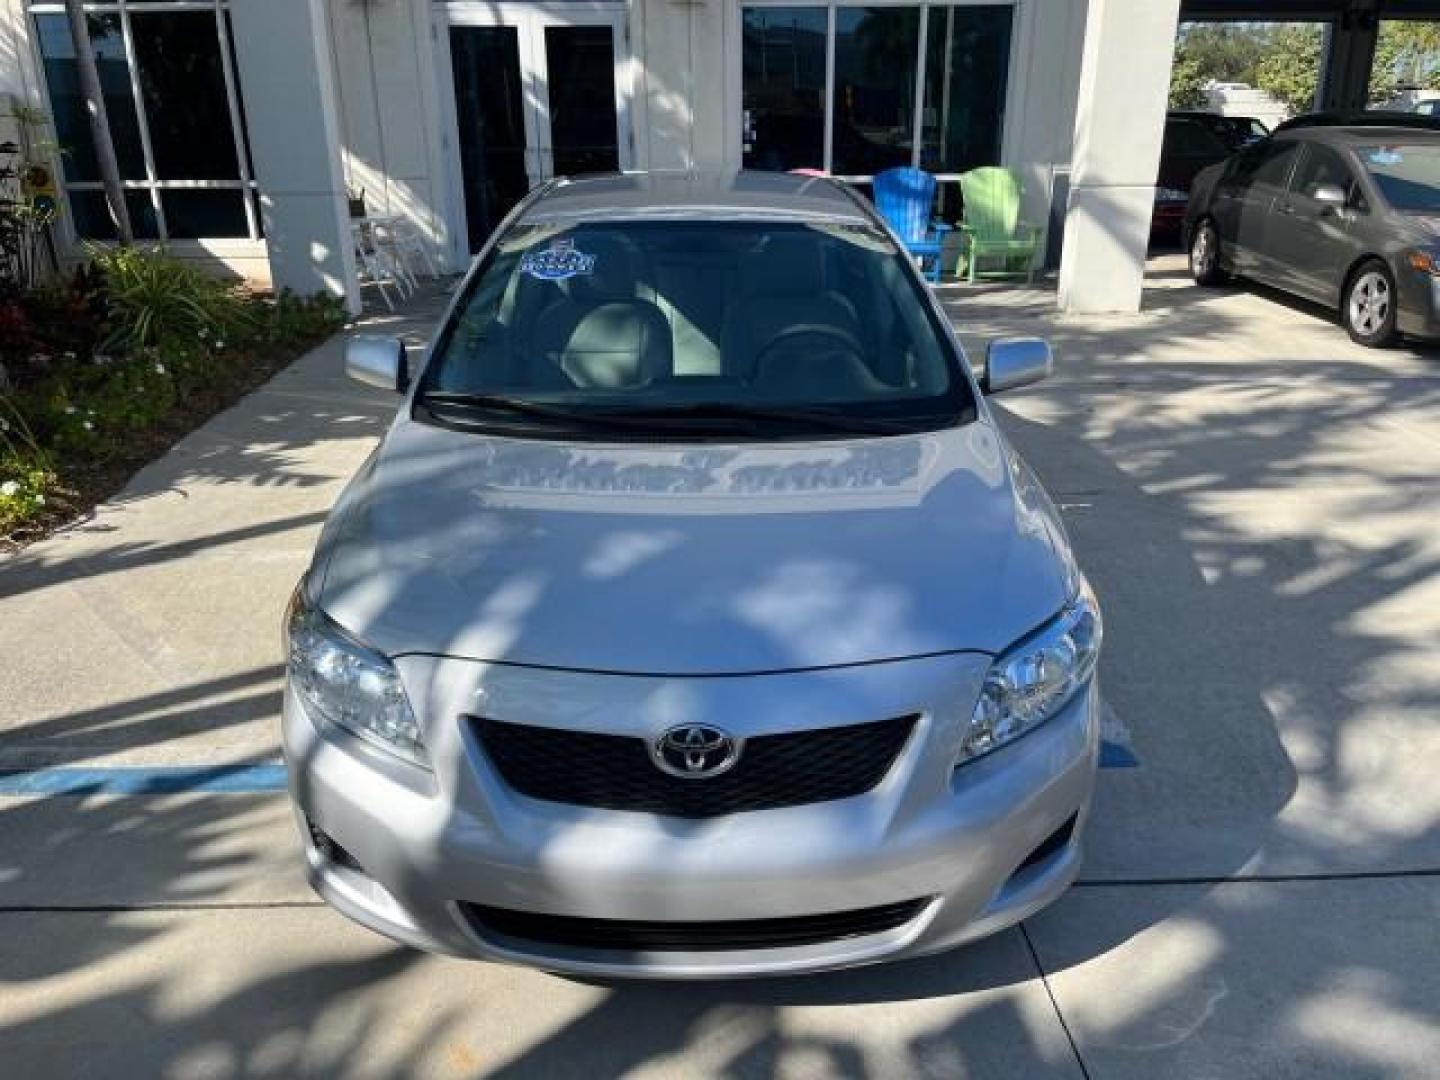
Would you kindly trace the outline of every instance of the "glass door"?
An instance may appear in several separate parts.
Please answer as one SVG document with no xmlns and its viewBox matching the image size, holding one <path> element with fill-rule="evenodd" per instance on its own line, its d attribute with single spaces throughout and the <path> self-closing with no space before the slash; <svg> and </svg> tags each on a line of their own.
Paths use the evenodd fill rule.
<svg viewBox="0 0 1440 1080">
<path fill-rule="evenodd" d="M 519 30 L 513 26 L 452 26 L 449 33 L 458 135 L 457 141 L 469 251 L 474 253 L 502 218 L 538 180 L 535 158 L 530 152 L 533 141 L 520 60 Z"/>
<path fill-rule="evenodd" d="M 547 177 L 618 171 L 621 167 L 621 146 L 616 85 L 618 33 L 613 25 L 566 25 L 551 23 L 541 27 L 546 92 L 544 129 L 549 138 L 542 150 L 542 164 Z"/>
<path fill-rule="evenodd" d="M 557 3 L 477 3 L 459 0 L 445 5 L 441 29 L 448 34 L 449 82 L 453 91 L 455 135 L 452 157 L 452 208 L 463 212 L 469 253 L 476 252 L 500 221 L 530 189 L 551 177 L 615 171 L 631 166 L 631 143 L 628 122 L 629 80 L 624 31 L 625 8 L 616 4 L 568 0 Z"/>
</svg>

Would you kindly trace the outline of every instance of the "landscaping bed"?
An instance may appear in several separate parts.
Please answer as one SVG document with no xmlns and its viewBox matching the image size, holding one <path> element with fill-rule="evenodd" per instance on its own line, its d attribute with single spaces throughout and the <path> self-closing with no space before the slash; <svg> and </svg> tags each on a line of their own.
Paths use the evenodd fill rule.
<svg viewBox="0 0 1440 1080">
<path fill-rule="evenodd" d="M 0 285 L 0 550 L 15 549 L 87 514 L 99 502 L 118 491 L 134 472 L 211 416 L 235 402 L 343 325 L 344 311 L 334 299 L 260 295 L 211 278 L 159 252 L 128 249 L 101 253 L 64 281 L 37 286 Z"/>
</svg>

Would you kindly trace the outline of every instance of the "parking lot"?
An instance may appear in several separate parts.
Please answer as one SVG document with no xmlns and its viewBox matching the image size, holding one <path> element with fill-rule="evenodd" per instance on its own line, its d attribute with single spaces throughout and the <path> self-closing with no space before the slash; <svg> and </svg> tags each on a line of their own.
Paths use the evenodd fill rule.
<svg viewBox="0 0 1440 1080">
<path fill-rule="evenodd" d="M 1255 290 L 1197 290 L 1174 255 L 1152 261 L 1145 310 L 1135 318 L 1061 317 L 1046 290 L 946 287 L 942 296 L 975 361 L 992 336 L 1041 333 L 1055 344 L 1056 377 L 1001 400 L 1006 428 L 1059 503 L 1108 617 L 1102 675 L 1112 767 L 1102 769 L 1081 882 L 1049 911 L 977 946 L 922 961 L 804 978 L 696 984 L 600 983 L 421 956 L 353 927 L 314 898 L 301 878 L 297 836 L 275 767 L 282 610 L 336 493 L 379 435 L 394 400 L 343 381 L 334 340 L 176 446 L 87 523 L 0 563 L 0 1074 L 18 1077 L 588 1076 L 1437 1077 L 1440 1064 L 1440 529 L 1440 351 L 1363 351 L 1312 309 Z M 422 337 L 437 297 L 402 316 L 373 316 L 366 326 Z"/>
</svg>

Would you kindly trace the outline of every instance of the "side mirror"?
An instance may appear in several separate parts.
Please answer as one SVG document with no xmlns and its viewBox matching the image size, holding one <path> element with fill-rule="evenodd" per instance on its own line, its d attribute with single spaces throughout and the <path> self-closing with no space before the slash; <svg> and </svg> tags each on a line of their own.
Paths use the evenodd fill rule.
<svg viewBox="0 0 1440 1080">
<path fill-rule="evenodd" d="M 1038 382 L 1049 376 L 1053 369 L 1053 358 L 1048 342 L 1038 338 L 1006 338 L 992 341 L 987 348 L 985 372 L 981 380 L 981 387 L 985 394 L 993 394 Z"/>
<path fill-rule="evenodd" d="M 1335 184 L 1323 183 L 1318 185 L 1313 189 L 1311 197 L 1318 204 L 1322 213 L 1339 210 L 1345 207 L 1347 200 L 1347 196 L 1342 188 Z"/>
<path fill-rule="evenodd" d="M 409 376 L 405 345 L 397 338 L 374 335 L 357 335 L 347 340 L 344 347 L 344 365 L 346 374 L 357 382 L 389 391 L 402 392 L 408 387 Z"/>
</svg>

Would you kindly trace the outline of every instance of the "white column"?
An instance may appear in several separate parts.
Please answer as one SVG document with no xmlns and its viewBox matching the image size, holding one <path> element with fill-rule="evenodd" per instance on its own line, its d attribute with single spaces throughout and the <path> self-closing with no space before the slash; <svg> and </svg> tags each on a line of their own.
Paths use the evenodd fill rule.
<svg viewBox="0 0 1440 1080">
<path fill-rule="evenodd" d="M 237 71 L 244 102 L 255 177 L 259 188 L 273 284 L 307 296 L 322 291 L 343 298 L 351 313 L 359 312 L 360 303 L 341 158 L 335 87 L 322 0 L 238 0 L 232 5 Z"/>
<path fill-rule="evenodd" d="M 1079 313 L 1139 311 L 1180 0 L 1090 0 L 1077 100 L 1072 177 L 1059 279 L 1060 308 Z"/>
</svg>

